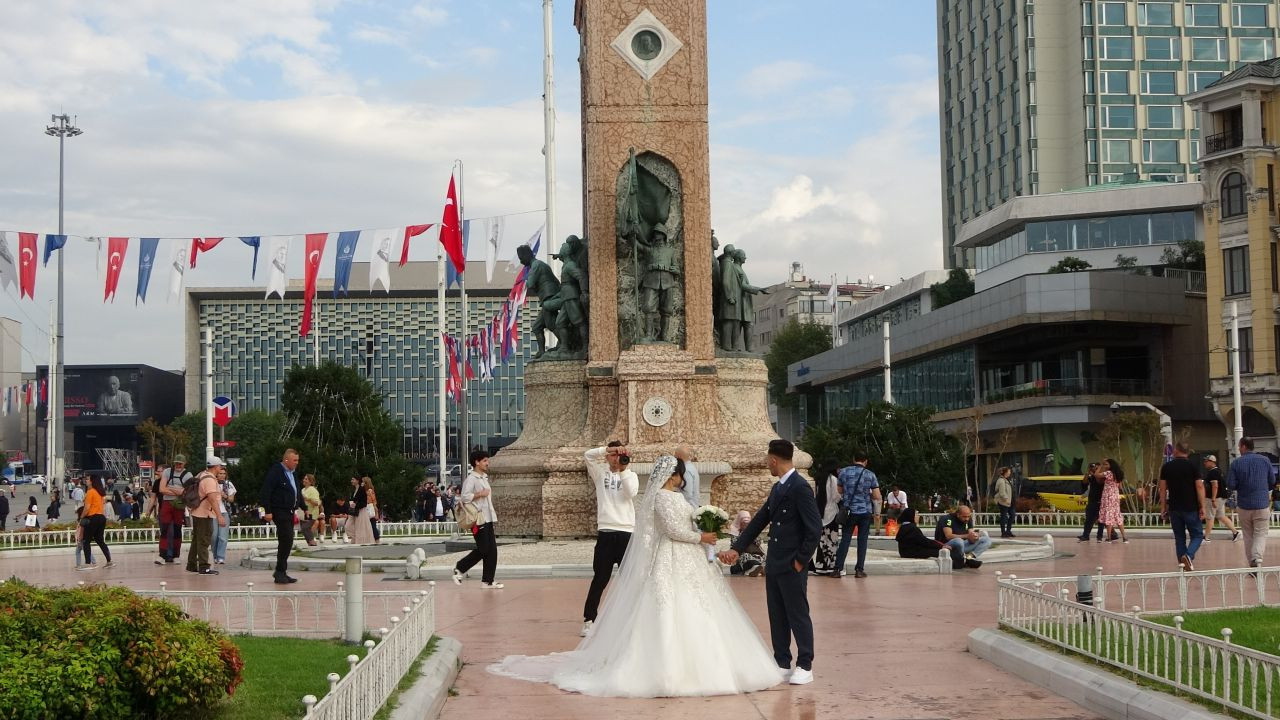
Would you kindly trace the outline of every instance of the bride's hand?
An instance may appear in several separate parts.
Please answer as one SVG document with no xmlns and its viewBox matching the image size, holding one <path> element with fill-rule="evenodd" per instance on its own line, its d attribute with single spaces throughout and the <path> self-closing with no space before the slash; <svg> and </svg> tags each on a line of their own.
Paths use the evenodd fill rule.
<svg viewBox="0 0 1280 720">
<path fill-rule="evenodd" d="M 705 544 L 714 546 L 717 542 L 718 538 L 716 532 L 701 532 L 701 542 Z"/>
<path fill-rule="evenodd" d="M 738 553 L 732 549 L 718 554 L 718 558 L 724 565 L 732 565 L 736 563 L 739 557 Z"/>
</svg>

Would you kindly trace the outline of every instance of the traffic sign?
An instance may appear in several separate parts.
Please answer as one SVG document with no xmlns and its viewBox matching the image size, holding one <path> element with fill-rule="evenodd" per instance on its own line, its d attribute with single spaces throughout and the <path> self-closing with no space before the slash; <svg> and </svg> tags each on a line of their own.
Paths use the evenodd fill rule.
<svg viewBox="0 0 1280 720">
<path fill-rule="evenodd" d="M 230 423 L 237 413 L 236 404 L 230 398 L 223 396 L 218 396 L 213 399 L 213 415 L 212 422 L 220 427 L 224 427 Z"/>
<path fill-rule="evenodd" d="M 232 448 L 236 446 L 236 441 L 230 440 L 218 440 L 213 443 L 214 448 Z"/>
</svg>

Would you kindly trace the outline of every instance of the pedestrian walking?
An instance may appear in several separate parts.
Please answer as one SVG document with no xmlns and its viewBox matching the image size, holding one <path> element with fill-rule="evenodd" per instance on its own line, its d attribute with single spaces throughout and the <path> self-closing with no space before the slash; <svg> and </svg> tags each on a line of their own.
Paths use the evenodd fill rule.
<svg viewBox="0 0 1280 720">
<path fill-rule="evenodd" d="M 82 543 L 85 566 L 81 569 L 95 569 L 97 565 L 92 558 L 91 543 L 97 544 L 106 560 L 106 569 L 116 566 L 112 560 L 110 551 L 105 541 L 106 518 L 104 513 L 105 497 L 105 487 L 100 477 L 94 477 L 89 480 L 89 488 L 85 495 L 81 522 L 85 527 Z"/>
<path fill-rule="evenodd" d="M 184 455 L 178 454 L 173 457 L 172 467 L 163 473 L 162 477 L 158 478 L 153 492 L 158 509 L 159 531 L 159 557 L 155 560 L 155 564 L 174 564 L 181 554 L 182 532 L 185 521 L 185 511 L 182 505 L 181 497 L 184 483 L 193 477 L 186 469 L 186 460 Z"/>
<path fill-rule="evenodd" d="M 295 583 L 297 579 L 288 575 L 288 558 L 293 549 L 294 531 L 294 511 L 301 506 L 300 486 L 294 475 L 300 458 L 297 451 L 291 448 L 283 453 L 281 462 L 271 466 L 265 477 L 260 499 L 266 510 L 264 519 L 275 524 L 277 536 L 277 557 L 272 578 L 276 584 Z"/>
<path fill-rule="evenodd" d="M 1225 502 L 1228 492 L 1215 455 L 1209 454 L 1203 458 L 1204 473 L 1203 482 L 1205 491 L 1204 514 L 1205 529 L 1204 534 L 1204 542 L 1209 544 L 1215 518 L 1230 530 L 1232 543 L 1238 541 L 1242 535 L 1226 512 Z"/>
<path fill-rule="evenodd" d="M 1250 438 L 1245 437 L 1240 439 L 1238 446 L 1240 456 L 1230 464 L 1227 479 L 1227 488 L 1237 493 L 1237 513 L 1243 535 L 1246 561 L 1250 567 L 1261 567 L 1268 534 L 1270 495 L 1276 484 L 1276 471 L 1267 458 L 1254 452 L 1254 441 Z"/>
<path fill-rule="evenodd" d="M 1193 561 L 1204 537 L 1205 501 L 1205 488 L 1199 469 L 1188 457 L 1191 448 L 1184 442 L 1180 441 L 1174 444 L 1172 459 L 1161 467 L 1158 483 L 1157 493 L 1160 500 L 1162 517 L 1169 521 L 1174 535 L 1176 556 L 1184 571 L 1194 571 Z"/>
<path fill-rule="evenodd" d="M 492 491 L 488 478 L 489 454 L 482 450 L 474 450 L 469 457 L 471 468 L 462 486 L 461 501 L 473 506 L 477 515 L 472 531 L 477 547 L 458 562 L 453 569 L 453 581 L 460 586 L 466 574 L 475 564 L 482 562 L 482 589 L 502 589 L 504 585 L 495 581 L 497 558 L 495 528 L 497 517 L 493 502 Z"/>
</svg>

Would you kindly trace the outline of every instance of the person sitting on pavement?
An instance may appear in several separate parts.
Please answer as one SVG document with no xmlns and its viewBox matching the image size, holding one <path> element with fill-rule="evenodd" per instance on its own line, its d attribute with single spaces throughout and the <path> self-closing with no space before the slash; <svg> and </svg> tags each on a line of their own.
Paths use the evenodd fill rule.
<svg viewBox="0 0 1280 720">
<path fill-rule="evenodd" d="M 963 569 L 968 563 L 959 547 L 927 538 L 915 523 L 916 510 L 908 507 L 902 510 L 899 517 L 900 524 L 896 539 L 900 557 L 912 559 L 933 559 L 937 557 L 940 550 L 946 549 L 950 553 L 953 569 Z M 982 563 L 976 559 L 968 566 L 975 568 L 980 567 Z"/>
<path fill-rule="evenodd" d="M 972 510 L 968 505 L 960 504 L 954 512 L 944 515 L 939 521 L 935 531 L 935 540 L 959 549 L 967 560 L 975 560 L 991 546 L 992 541 L 986 531 L 975 530 L 972 526 Z"/>
<path fill-rule="evenodd" d="M 764 566 L 764 551 L 761 547 L 758 539 L 749 544 L 744 552 L 740 554 L 738 559 L 730 568 L 731 575 L 745 575 L 751 577 L 756 577 L 763 574 Z M 752 516 L 749 510 L 739 510 L 734 520 L 727 526 L 725 532 L 731 539 L 735 539 L 750 523 Z"/>
</svg>

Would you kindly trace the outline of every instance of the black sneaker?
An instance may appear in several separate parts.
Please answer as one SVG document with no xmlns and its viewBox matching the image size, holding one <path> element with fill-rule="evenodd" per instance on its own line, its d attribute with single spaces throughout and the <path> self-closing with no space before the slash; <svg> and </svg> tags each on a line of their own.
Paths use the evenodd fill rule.
<svg viewBox="0 0 1280 720">
<path fill-rule="evenodd" d="M 974 558 L 968 558 L 965 562 L 965 567 L 972 569 L 976 569 L 981 567 L 983 562 Z"/>
<path fill-rule="evenodd" d="M 198 574 L 205 575 L 218 575 L 219 573 L 218 571 L 211 568 L 204 568 L 206 569 L 200 570 Z"/>
</svg>

